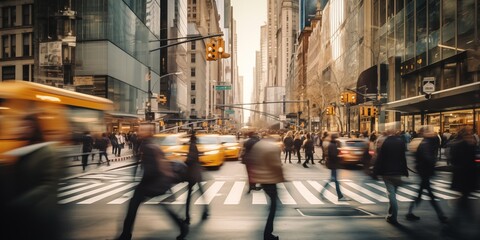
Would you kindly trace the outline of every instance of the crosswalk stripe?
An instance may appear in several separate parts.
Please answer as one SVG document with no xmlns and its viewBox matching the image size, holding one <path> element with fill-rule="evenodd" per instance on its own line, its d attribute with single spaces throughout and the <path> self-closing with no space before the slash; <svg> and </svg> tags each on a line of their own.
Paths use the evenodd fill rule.
<svg viewBox="0 0 480 240">
<path fill-rule="evenodd" d="M 418 193 L 410 190 L 404 187 L 399 187 L 396 189 L 400 192 L 402 192 L 406 194 L 414 197 L 414 200 L 418 195 Z M 430 200 L 430 197 L 426 196 L 423 193 L 421 198 L 424 200 Z M 415 185 L 411 185 L 408 187 L 417 186 Z"/>
<path fill-rule="evenodd" d="M 131 188 L 137 185 L 139 183 L 130 183 L 126 185 L 104 193 L 99 195 L 85 200 L 77 203 L 78 204 L 90 204 L 98 201 L 104 198 L 108 197 L 112 195 L 120 192 Z"/>
<path fill-rule="evenodd" d="M 374 202 L 367 199 L 351 191 L 344 187 L 340 187 L 341 190 L 344 195 L 346 195 L 352 199 L 360 203 L 365 204 L 374 204 Z M 335 184 L 331 182 L 328 184 L 334 188 L 335 188 Z"/>
<path fill-rule="evenodd" d="M 385 195 L 387 191 L 385 187 L 382 187 L 372 183 L 365 183 L 369 186 L 385 193 Z M 414 201 L 408 198 L 404 197 L 397 193 L 396 196 L 397 200 L 403 202 L 409 202 Z"/>
<path fill-rule="evenodd" d="M 360 186 L 352 182 L 345 182 L 345 184 L 346 184 L 354 189 L 359 191 L 360 192 L 367 195 L 372 198 L 381 202 L 387 202 L 389 201 L 387 198 L 367 189 Z"/>
<path fill-rule="evenodd" d="M 133 191 L 130 191 L 122 195 L 121 197 L 111 201 L 106 204 L 122 204 L 126 202 L 132 197 L 135 190 L 131 190 Z"/>
<path fill-rule="evenodd" d="M 184 188 L 188 186 L 188 183 L 186 182 L 182 182 L 175 185 L 170 189 L 171 191 L 171 193 L 170 194 L 166 194 L 159 196 L 153 198 L 145 202 L 145 204 L 158 204 L 167 198 L 175 194 Z"/>
<path fill-rule="evenodd" d="M 224 202 L 224 204 L 229 205 L 239 204 L 242 196 L 245 185 L 245 181 L 236 181 L 231 189 Z"/>
<path fill-rule="evenodd" d="M 252 204 L 256 205 L 258 204 L 263 205 L 267 204 L 267 199 L 266 194 L 262 191 L 256 192 L 258 191 L 251 192 L 252 194 Z"/>
<path fill-rule="evenodd" d="M 97 183 L 89 185 L 80 188 L 74 189 L 71 190 L 66 192 L 60 193 L 56 196 L 61 197 L 62 197 L 75 193 L 79 192 L 93 188 L 97 187 L 102 185 L 102 183 Z"/>
<path fill-rule="evenodd" d="M 431 186 L 433 194 L 434 194 L 436 198 L 449 199 L 456 199 L 456 197 L 453 197 L 445 195 L 444 194 L 433 191 L 434 188 L 435 190 L 434 186 Z M 428 195 L 428 191 L 425 189 L 423 189 L 423 193 L 422 196 L 425 195 L 427 196 L 430 201 L 430 196 Z M 419 188 L 420 190 L 420 186 L 418 185 L 412 185 L 414 186 L 410 186 L 418 190 Z"/>
<path fill-rule="evenodd" d="M 459 192 L 448 189 L 448 185 L 442 184 L 438 184 L 433 181 L 432 182 L 431 187 L 434 189 L 448 193 L 453 194 L 457 196 L 459 196 L 462 194 Z"/>
<path fill-rule="evenodd" d="M 282 203 L 282 204 L 287 205 L 293 205 L 297 203 L 287 190 L 284 184 L 285 183 L 278 183 L 277 186 L 278 193 L 278 197 Z"/>
<path fill-rule="evenodd" d="M 435 185 L 443 186 L 444 188 L 450 188 L 450 184 L 452 183 L 445 183 L 445 181 L 441 180 L 433 180 L 432 183 L 433 181 Z M 479 191 L 474 191 L 476 192 L 472 192 L 471 195 L 477 197 L 475 198 L 480 198 L 480 193 L 477 192 Z M 453 193 L 458 195 L 461 196 L 461 193 L 457 191 L 450 190 L 448 190 L 453 192 Z M 448 189 L 444 189 L 446 190 Z M 472 198 L 471 196 L 470 198 Z"/>
<path fill-rule="evenodd" d="M 206 204 L 210 204 L 214 197 L 216 197 L 217 194 L 223 185 L 224 185 L 225 181 L 217 181 L 219 182 L 214 182 L 205 192 L 202 196 L 204 196 L 199 198 L 198 198 L 194 205 L 198 205 L 202 204 L 204 205 Z"/>
<path fill-rule="evenodd" d="M 349 205 L 349 203 L 341 201 L 339 203 L 337 196 L 332 194 L 330 191 L 325 190 L 323 193 L 323 197 L 324 197 L 328 200 L 334 204 L 339 205 Z M 309 184 L 316 190 L 320 193 L 324 188 L 321 184 L 315 181 L 308 181 Z"/>
<path fill-rule="evenodd" d="M 175 201 L 171 202 L 171 204 L 185 204 L 188 196 L 188 187 L 186 191 L 180 195 L 181 196 L 176 197 Z M 192 195 L 197 191 L 199 190 L 199 186 L 198 184 L 194 184 L 192 187 L 191 194 Z M 203 186 L 205 185 L 205 182 L 203 182 L 199 183 Z M 187 184 L 188 186 L 188 183 Z"/>
<path fill-rule="evenodd" d="M 307 187 L 300 181 L 293 181 L 293 184 L 295 187 L 306 200 L 311 204 L 323 204 L 323 202 L 319 199 L 307 189 Z"/>
<path fill-rule="evenodd" d="M 61 191 L 63 191 L 74 188 L 82 186 L 88 183 L 83 182 L 85 183 L 78 183 L 70 185 L 65 186 L 58 189 L 59 193 Z"/>
<path fill-rule="evenodd" d="M 113 183 L 115 184 L 108 185 L 104 187 L 91 191 L 78 195 L 67 198 L 59 201 L 60 204 L 63 204 L 75 201 L 80 199 L 86 197 L 102 192 L 107 190 L 125 184 L 123 183 Z"/>
</svg>

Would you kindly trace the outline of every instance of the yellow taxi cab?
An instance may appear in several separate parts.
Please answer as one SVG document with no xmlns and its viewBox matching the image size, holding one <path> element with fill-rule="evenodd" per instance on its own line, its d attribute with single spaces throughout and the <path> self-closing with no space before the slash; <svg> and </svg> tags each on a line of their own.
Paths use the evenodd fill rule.
<svg viewBox="0 0 480 240">
<path fill-rule="evenodd" d="M 220 135 L 221 142 L 225 149 L 225 158 L 228 159 L 234 160 L 238 160 L 240 155 L 241 149 L 242 148 L 236 136 L 232 135 Z"/>
<path fill-rule="evenodd" d="M 199 160 L 203 167 L 219 167 L 224 164 L 225 158 L 225 150 L 220 138 L 220 135 L 216 134 L 196 134 L 197 140 L 197 146 L 199 153 Z"/>
<path fill-rule="evenodd" d="M 165 154 L 167 159 L 172 160 L 179 160 L 184 161 L 186 160 L 186 156 L 188 152 L 188 140 L 187 135 L 182 133 L 176 134 L 160 133 L 162 134 L 154 134 L 154 142 L 159 145 L 159 146 Z"/>
</svg>

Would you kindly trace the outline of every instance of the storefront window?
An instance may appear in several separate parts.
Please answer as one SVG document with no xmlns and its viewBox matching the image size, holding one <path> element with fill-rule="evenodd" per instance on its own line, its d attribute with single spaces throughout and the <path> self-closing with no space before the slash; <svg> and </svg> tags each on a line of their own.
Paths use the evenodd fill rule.
<svg viewBox="0 0 480 240">
<path fill-rule="evenodd" d="M 426 125 L 432 126 L 434 131 L 438 133 L 439 133 L 441 129 L 439 128 L 441 127 L 440 124 L 441 124 L 440 115 L 439 113 L 435 114 L 428 114 L 426 117 Z"/>
<path fill-rule="evenodd" d="M 471 110 L 462 110 L 458 111 L 446 112 L 444 114 L 443 125 L 444 125 L 443 129 L 444 131 L 449 130 L 451 134 L 452 133 L 456 133 L 462 128 L 466 126 L 474 127 L 473 126 L 473 111 Z"/>
</svg>

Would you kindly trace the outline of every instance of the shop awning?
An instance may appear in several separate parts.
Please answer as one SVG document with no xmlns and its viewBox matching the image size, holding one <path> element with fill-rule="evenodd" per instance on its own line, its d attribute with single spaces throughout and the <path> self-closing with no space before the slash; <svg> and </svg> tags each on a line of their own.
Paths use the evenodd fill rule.
<svg viewBox="0 0 480 240">
<path fill-rule="evenodd" d="M 426 99 L 424 95 L 417 96 L 388 103 L 385 105 L 387 110 L 393 110 L 408 113 L 419 113 L 423 111 L 430 112 L 437 112 L 461 109 L 479 107 L 480 105 L 480 82 L 476 82 L 474 83 L 468 84 L 435 92 L 432 94 L 430 99 Z"/>
<path fill-rule="evenodd" d="M 378 82 L 377 64 L 363 71 L 359 76 L 357 81 L 356 90 L 360 93 L 368 95 L 373 95 L 378 93 L 378 88 L 377 90 Z M 388 73 L 386 64 L 380 64 L 380 75 L 381 93 L 386 93 L 386 86 Z M 361 103 L 365 102 L 363 96 L 359 95 L 357 98 L 357 103 Z"/>
</svg>

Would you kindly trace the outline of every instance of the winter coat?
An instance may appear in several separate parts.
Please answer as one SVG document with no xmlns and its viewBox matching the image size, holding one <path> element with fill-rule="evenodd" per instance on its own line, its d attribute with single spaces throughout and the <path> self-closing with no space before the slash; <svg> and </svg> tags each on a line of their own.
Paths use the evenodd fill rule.
<svg viewBox="0 0 480 240">
<path fill-rule="evenodd" d="M 285 148 L 285 150 L 293 150 L 294 142 L 293 138 L 290 136 L 286 136 L 288 137 L 285 137 L 283 141 Z"/>
<path fill-rule="evenodd" d="M 188 167 L 187 176 L 189 182 L 197 183 L 202 181 L 202 167 L 199 161 L 199 152 L 197 147 L 195 143 L 190 143 L 189 147 L 189 151 L 187 155 L 186 163 Z"/>
<path fill-rule="evenodd" d="M 314 153 L 315 151 L 314 147 L 314 143 L 312 139 L 306 139 L 303 144 L 304 145 L 302 145 L 305 150 L 306 153 Z"/>
<path fill-rule="evenodd" d="M 326 164 L 327 168 L 332 169 L 336 169 L 338 168 L 340 164 L 340 160 L 338 156 L 339 153 L 337 143 L 336 141 L 330 141 L 327 148 L 327 157 Z"/>
<path fill-rule="evenodd" d="M 464 140 L 455 140 L 452 144 L 450 151 L 451 161 L 453 167 L 452 188 L 457 191 L 464 193 L 469 193 L 477 189 L 478 175 L 476 172 L 475 159 L 475 145 L 471 144 Z"/>
<path fill-rule="evenodd" d="M 107 137 L 101 137 L 101 138 L 96 140 L 95 145 L 96 148 L 100 151 L 105 152 L 108 146 L 110 141 L 109 140 Z"/>
<path fill-rule="evenodd" d="M 281 151 L 279 147 L 273 143 L 265 140 L 261 140 L 254 145 L 250 151 L 249 163 L 247 165 L 247 171 L 249 175 L 250 182 L 264 184 L 274 184 L 279 183 L 285 181 L 283 173 L 281 159 L 280 155 Z"/>
<path fill-rule="evenodd" d="M 406 149 L 405 145 L 402 139 L 398 136 L 388 136 L 382 143 L 377 156 L 374 167 L 374 175 L 399 176 L 408 176 L 408 173 L 406 161 L 406 157 L 405 153 Z"/>
<path fill-rule="evenodd" d="M 438 145 L 437 137 L 431 137 L 427 138 L 423 138 L 416 151 L 415 154 L 416 169 L 418 173 L 421 177 L 430 177 L 434 175 L 434 171 L 436 162 L 436 154 L 435 154 L 438 149 Z"/>
<path fill-rule="evenodd" d="M 303 141 L 301 139 L 297 138 L 293 140 L 295 141 L 294 142 L 293 145 L 294 143 L 294 148 L 296 151 L 300 150 L 303 144 Z"/>
<path fill-rule="evenodd" d="M 91 152 L 93 148 L 94 140 L 92 136 L 87 134 L 88 135 L 84 135 L 82 139 L 82 152 Z"/>
<path fill-rule="evenodd" d="M 155 144 L 148 140 L 144 140 L 140 147 L 141 157 L 141 161 L 144 171 L 142 178 L 140 182 L 137 186 L 137 188 L 143 191 L 146 196 L 152 197 L 160 195 L 165 193 L 171 186 L 171 171 L 169 162 L 165 158 L 164 152 Z"/>
</svg>

